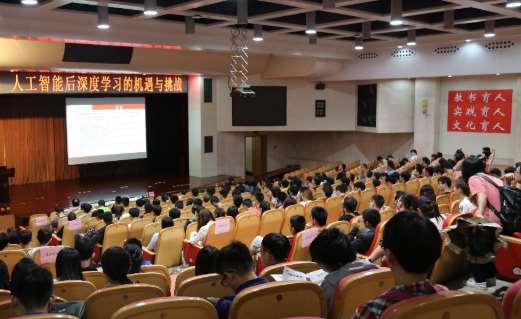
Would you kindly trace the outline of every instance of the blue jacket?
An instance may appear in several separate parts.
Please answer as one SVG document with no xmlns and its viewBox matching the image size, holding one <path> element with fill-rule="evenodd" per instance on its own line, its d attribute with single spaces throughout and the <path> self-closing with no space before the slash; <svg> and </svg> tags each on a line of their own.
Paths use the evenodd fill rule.
<svg viewBox="0 0 521 319">
<path fill-rule="evenodd" d="M 227 319 L 228 317 L 229 311 L 234 300 L 235 296 L 243 290 L 250 287 L 263 284 L 269 282 L 263 277 L 259 277 L 245 282 L 240 285 L 235 292 L 235 295 L 230 295 L 219 299 L 215 306 L 220 319 Z"/>
</svg>

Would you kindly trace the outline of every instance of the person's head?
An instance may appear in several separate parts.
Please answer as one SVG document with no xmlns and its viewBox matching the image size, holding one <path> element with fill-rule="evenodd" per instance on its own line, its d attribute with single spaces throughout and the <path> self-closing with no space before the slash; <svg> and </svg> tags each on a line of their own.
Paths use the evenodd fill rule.
<svg viewBox="0 0 521 319">
<path fill-rule="evenodd" d="M 10 289 L 9 284 L 10 286 L 9 279 L 9 275 L 8 268 L 6 264 L 3 260 L 0 260 L 0 289 L 7 290 L 8 290 Z"/>
<path fill-rule="evenodd" d="M 326 226 L 327 218 L 328 215 L 327 210 L 320 206 L 316 206 L 311 209 L 312 220 L 312 224 L 316 227 L 322 227 Z"/>
<path fill-rule="evenodd" d="M 353 185 L 355 191 L 364 191 L 365 189 L 366 188 L 364 183 L 360 181 L 356 182 Z"/>
<path fill-rule="evenodd" d="M 397 214 L 387 222 L 383 232 L 383 247 L 391 268 L 396 275 L 408 274 L 412 274 L 424 276 L 430 271 L 441 254 L 442 241 L 439 233 L 436 227 L 430 220 L 425 218 L 414 212 L 405 211 Z"/>
<path fill-rule="evenodd" d="M 92 205 L 88 203 L 82 203 L 81 206 L 81 210 L 85 213 L 89 213 L 92 209 Z"/>
<path fill-rule="evenodd" d="M 474 156 L 470 156 L 463 161 L 462 166 L 462 175 L 466 183 L 467 182 L 468 183 L 469 178 L 476 174 L 484 172 L 485 168 L 485 162 L 481 159 L 477 157 Z"/>
<path fill-rule="evenodd" d="M 501 170 L 499 168 L 495 167 L 490 170 L 490 174 L 498 178 L 501 178 L 502 174 Z"/>
<path fill-rule="evenodd" d="M 292 205 L 298 204 L 297 203 L 296 199 L 290 196 L 287 196 L 285 200 L 283 202 L 283 208 L 286 208 Z"/>
<path fill-rule="evenodd" d="M 7 233 L 3 232 L 1 232 L 0 235 L 0 250 L 2 250 L 6 248 L 9 243 L 9 239 Z"/>
<path fill-rule="evenodd" d="M 161 200 L 159 199 L 153 199 L 152 202 L 153 207 L 155 205 L 161 205 Z"/>
<path fill-rule="evenodd" d="M 233 195 L 233 202 L 234 206 L 239 207 L 242 205 L 243 201 L 242 196 L 239 194 L 235 194 L 237 195 Z"/>
<path fill-rule="evenodd" d="M 463 177 L 458 177 L 455 183 L 455 191 L 461 195 L 468 197 L 470 197 L 470 189 L 468 185 L 465 181 Z"/>
<path fill-rule="evenodd" d="M 130 205 L 130 201 L 129 197 L 125 197 L 127 196 L 123 197 L 122 198 L 122 204 L 124 207 L 128 207 Z"/>
<path fill-rule="evenodd" d="M 252 203 L 251 199 L 244 199 L 242 205 L 243 203 L 243 207 L 248 208 L 249 208 L 253 207 L 253 203 Z"/>
<path fill-rule="evenodd" d="M 228 216 L 230 216 L 234 218 L 234 220 L 239 213 L 238 208 L 235 206 L 231 206 L 227 209 L 226 214 Z"/>
<path fill-rule="evenodd" d="M 92 217 L 96 217 L 99 220 L 103 220 L 104 210 L 102 209 L 96 209 L 96 210 L 92 212 Z"/>
<path fill-rule="evenodd" d="M 261 203 L 260 201 L 259 209 L 260 207 L 261 213 L 263 213 L 270 210 L 271 208 L 270 203 L 266 201 L 262 201 Z"/>
<path fill-rule="evenodd" d="M 261 257 L 264 265 L 269 266 L 285 262 L 287 259 L 291 246 L 289 241 L 287 237 L 281 234 L 277 233 L 270 233 L 263 237 L 261 245 Z"/>
<path fill-rule="evenodd" d="M 409 193 L 403 193 L 401 197 L 398 200 L 396 205 L 397 211 L 417 211 L 418 207 L 418 201 L 417 197 Z"/>
<path fill-rule="evenodd" d="M 212 214 L 209 210 L 205 209 L 201 209 L 198 214 L 197 217 L 198 227 L 197 225 L 198 230 L 202 227 L 209 223 L 209 222 L 214 220 L 214 218 Z"/>
<path fill-rule="evenodd" d="M 370 228 L 376 228 L 376 226 L 380 223 L 381 219 L 380 212 L 376 209 L 370 208 L 363 211 L 362 216 L 365 227 Z"/>
<path fill-rule="evenodd" d="M 356 259 L 356 250 L 351 245 L 347 236 L 337 229 L 333 227 L 318 234 L 316 238 L 312 242 L 309 248 L 312 261 L 319 263 L 320 267 L 329 272 L 337 270 L 346 264 L 352 262 Z"/>
<path fill-rule="evenodd" d="M 161 207 L 160 205 L 153 205 L 152 207 L 152 211 L 155 216 L 159 216 L 161 213 L 162 208 Z"/>
<path fill-rule="evenodd" d="M 214 210 L 213 214 L 215 219 L 216 218 L 224 217 L 226 216 L 226 212 L 223 208 L 219 207 L 218 207 Z"/>
<path fill-rule="evenodd" d="M 191 191 L 193 196 L 196 197 L 199 195 L 199 189 L 195 188 L 194 187 Z"/>
<path fill-rule="evenodd" d="M 118 194 L 115 198 L 114 203 L 117 205 L 121 205 L 122 203 L 122 197 L 119 195 Z"/>
<path fill-rule="evenodd" d="M 410 152 L 410 153 L 412 156 L 417 155 L 417 151 L 415 149 L 411 149 Z"/>
<path fill-rule="evenodd" d="M 73 198 L 71 202 L 73 208 L 74 207 L 79 207 L 80 205 L 80 199 L 78 198 Z"/>
<path fill-rule="evenodd" d="M 353 213 L 355 213 L 358 205 L 358 201 L 353 197 L 352 196 L 348 196 L 344 198 L 343 204 L 343 208 L 344 214 Z"/>
<path fill-rule="evenodd" d="M 150 203 L 148 202 L 144 204 L 144 208 L 145 214 L 150 213 L 152 213 L 153 209 L 153 205 Z"/>
<path fill-rule="evenodd" d="M 260 203 L 264 201 L 264 194 L 262 192 L 258 191 L 255 194 L 255 198 L 258 203 Z"/>
<path fill-rule="evenodd" d="M 435 200 L 430 199 L 432 198 L 424 197 L 420 197 L 419 200 L 419 207 L 421 214 L 425 217 L 429 219 L 436 218 L 434 219 L 439 219 L 443 218 L 440 213 L 439 210 L 438 206 Z"/>
<path fill-rule="evenodd" d="M 105 225 L 109 225 L 113 223 L 113 217 L 111 213 L 109 212 L 105 212 L 103 215 L 103 220 L 105 224 Z"/>
<path fill-rule="evenodd" d="M 483 147 L 482 149 L 482 153 L 484 156 L 484 157 L 488 159 L 489 158 L 491 154 L 491 150 L 490 147 Z"/>
<path fill-rule="evenodd" d="M 427 166 L 423 168 L 422 175 L 425 177 L 429 177 L 433 176 L 434 172 L 434 168 L 431 166 Z"/>
<path fill-rule="evenodd" d="M 306 189 L 302 192 L 302 196 L 303 200 L 307 200 L 310 201 L 314 200 L 313 194 L 310 189 Z"/>
<path fill-rule="evenodd" d="M 211 196 L 208 194 L 204 194 L 203 197 L 203 202 L 205 203 L 209 203 L 211 199 Z"/>
<path fill-rule="evenodd" d="M 450 178 L 446 176 L 440 176 L 438 179 L 438 185 L 441 193 L 447 193 L 451 191 L 452 182 Z"/>
<path fill-rule="evenodd" d="M 81 261 L 84 262 L 89 263 L 93 255 L 94 250 L 94 246 L 92 242 L 86 238 L 83 237 L 78 234 L 76 235 L 75 236 L 75 242 L 74 246 L 75 248 L 78 252 L 80 256 Z"/>
<path fill-rule="evenodd" d="M 21 242 L 20 236 L 19 232 L 13 229 L 9 229 L 7 234 L 8 236 L 8 243 L 11 244 L 20 244 Z"/>
<path fill-rule="evenodd" d="M 129 209 L 129 215 L 133 218 L 138 218 L 140 214 L 140 212 L 139 208 L 135 207 Z"/>
<path fill-rule="evenodd" d="M 52 236 L 52 232 L 49 229 L 45 228 L 41 228 L 43 229 L 39 229 L 37 235 L 37 239 L 41 247 L 47 245 L 49 241 L 50 241 Z"/>
<path fill-rule="evenodd" d="M 175 203 L 175 207 L 178 209 L 182 210 L 184 207 L 184 205 L 182 201 L 181 200 L 177 200 Z"/>
<path fill-rule="evenodd" d="M 145 200 L 142 198 L 138 198 L 136 201 L 136 206 L 139 207 L 143 207 L 145 204 Z"/>
<path fill-rule="evenodd" d="M 105 200 L 101 199 L 98 201 L 98 207 L 104 207 L 105 205 Z"/>
<path fill-rule="evenodd" d="M 22 246 L 25 247 L 31 243 L 32 237 L 32 232 L 29 230 L 22 230 L 24 231 L 20 231 L 20 241 Z"/>
<path fill-rule="evenodd" d="M 130 267 L 131 263 L 129 253 L 123 248 L 118 246 L 114 246 L 107 249 L 103 254 L 101 260 L 102 267 L 103 271 L 108 278 L 111 283 L 118 284 L 128 284 L 132 282 L 127 277 Z"/>
<path fill-rule="evenodd" d="M 130 258 L 130 267 L 128 273 L 131 274 L 137 273 L 141 272 L 141 266 L 143 263 L 144 258 L 142 252 L 141 242 L 135 238 L 130 238 L 138 241 L 138 243 L 137 243 L 133 240 L 127 240 L 123 246 L 124 249 L 128 254 Z"/>
<path fill-rule="evenodd" d="M 328 184 L 323 186 L 323 192 L 326 198 L 330 198 L 332 196 L 333 192 L 333 188 Z"/>
<path fill-rule="evenodd" d="M 429 184 L 426 184 L 421 186 L 419 194 L 421 196 L 430 198 L 430 199 L 435 201 L 436 199 L 436 195 L 433 187 Z"/>
<path fill-rule="evenodd" d="M 408 172 L 402 172 L 400 175 L 401 181 L 405 183 L 406 182 L 410 180 L 411 176 L 412 175 Z"/>
<path fill-rule="evenodd" d="M 55 220 L 52 220 L 50 224 L 51 232 L 56 232 L 58 229 L 59 224 L 59 220 L 57 219 L 53 219 Z"/>
<path fill-rule="evenodd" d="M 378 194 L 374 194 L 371 198 L 369 205 L 371 209 L 372 208 L 379 210 L 385 205 L 385 199 L 382 195 Z"/>
<path fill-rule="evenodd" d="M 218 206 L 219 202 L 219 198 L 216 196 L 211 196 L 210 201 L 213 206 Z"/>
<path fill-rule="evenodd" d="M 22 284 L 23 278 L 33 269 L 37 266 L 35 262 L 29 257 L 24 257 L 15 265 L 11 274 L 11 279 L 10 288 L 12 295 L 18 294 Z"/>
<path fill-rule="evenodd" d="M 113 205 L 111 209 L 111 214 L 113 214 L 118 219 L 120 218 L 123 213 L 124 209 L 121 205 Z"/>
<path fill-rule="evenodd" d="M 180 218 L 181 214 L 181 211 L 177 208 L 174 207 L 169 210 L 169 214 L 170 218 L 172 218 L 174 220 L 178 218 Z"/>
<path fill-rule="evenodd" d="M 40 312 L 47 313 L 52 299 L 51 299 L 53 292 L 53 281 L 52 274 L 45 268 L 35 265 L 20 275 L 17 287 L 12 293 L 15 303 L 21 305 L 27 314 Z"/>
<path fill-rule="evenodd" d="M 335 190 L 339 193 L 344 194 L 346 193 L 348 188 L 348 184 L 344 183 L 341 183 L 341 184 L 337 186 Z"/>
<path fill-rule="evenodd" d="M 79 252 L 73 248 L 66 247 L 59 251 L 57 256 L 55 265 L 57 278 L 61 281 L 70 280 L 83 280 L 82 272 L 81 267 L 81 260 Z"/>
<path fill-rule="evenodd" d="M 290 219 L 290 223 L 291 233 L 294 235 L 304 230 L 306 225 L 306 221 L 303 215 L 293 215 Z"/>
<path fill-rule="evenodd" d="M 196 276 L 215 273 L 217 272 L 216 267 L 217 258 L 219 254 L 219 250 L 212 246 L 206 246 L 198 252 L 195 264 L 195 274 Z"/>
<path fill-rule="evenodd" d="M 174 226 L 174 222 L 172 218 L 173 217 L 167 216 L 163 216 L 161 220 L 161 225 L 162 229 L 163 229 Z"/>
<path fill-rule="evenodd" d="M 237 241 L 233 241 L 228 245 L 222 248 L 219 253 L 217 258 L 216 265 L 217 273 L 221 275 L 223 284 L 230 287 L 235 290 L 243 283 L 251 279 L 255 278 L 254 265 L 249 249 L 245 244 Z"/>
</svg>

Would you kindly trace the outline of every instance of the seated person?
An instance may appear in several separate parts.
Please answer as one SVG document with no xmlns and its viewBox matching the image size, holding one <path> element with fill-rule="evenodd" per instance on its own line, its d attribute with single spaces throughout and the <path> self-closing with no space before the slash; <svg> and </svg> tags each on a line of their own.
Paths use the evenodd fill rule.
<svg viewBox="0 0 521 319">
<path fill-rule="evenodd" d="M 438 184 L 439 194 L 441 195 L 446 194 L 450 194 L 451 192 L 451 188 L 452 182 L 450 178 L 446 176 L 440 176 L 438 179 Z"/>
<path fill-rule="evenodd" d="M 360 181 L 353 184 L 353 190 L 356 191 L 364 191 L 365 189 L 366 188 L 364 183 Z"/>
<path fill-rule="evenodd" d="M 129 238 L 122 247 L 126 250 L 130 257 L 130 263 L 129 274 L 140 273 L 141 271 L 141 267 L 144 263 L 144 259 L 142 251 L 142 246 L 141 241 L 136 238 Z"/>
<path fill-rule="evenodd" d="M 0 235 L 0 250 L 4 250 L 8 245 L 9 241 L 7 233 L 3 232 L 1 232 Z"/>
<path fill-rule="evenodd" d="M 0 260 L 0 289 L 4 290 L 8 290 L 10 289 L 10 285 L 9 274 L 8 269 L 6 263 L 2 260 Z"/>
<path fill-rule="evenodd" d="M 108 281 L 106 288 L 120 285 L 129 284 L 133 283 L 127 277 L 130 267 L 130 256 L 124 248 L 116 246 L 114 246 L 107 249 L 103 254 L 101 259 L 101 263 L 103 271 L 107 277 Z"/>
<path fill-rule="evenodd" d="M 440 213 L 437 203 L 433 201 L 426 197 L 420 197 L 419 201 L 420 211 L 423 216 L 431 221 L 437 228 L 440 232 L 443 228 L 443 224 L 446 217 Z"/>
<path fill-rule="evenodd" d="M 18 231 L 14 229 L 8 229 L 7 232 L 8 240 L 8 244 L 15 245 L 20 245 L 21 243 L 20 235 Z"/>
<path fill-rule="evenodd" d="M 322 229 L 326 227 L 328 212 L 327 214 L 327 210 L 320 206 L 316 206 L 312 208 L 311 213 L 312 220 L 311 225 L 311 227 L 315 227 L 319 229 Z"/>
<path fill-rule="evenodd" d="M 59 281 L 74 280 L 84 280 L 82 273 L 80 253 L 77 250 L 73 248 L 66 247 L 59 251 L 57 255 L 55 264 L 57 280 Z"/>
<path fill-rule="evenodd" d="M 344 198 L 343 205 L 343 210 L 342 214 L 339 219 L 341 221 L 349 221 L 356 216 L 360 215 L 359 214 L 356 210 L 358 204 L 357 200 L 353 197 L 352 196 L 348 196 Z"/>
<path fill-rule="evenodd" d="M 130 218 L 130 222 L 135 221 L 133 220 L 138 220 L 140 215 L 140 211 L 139 208 L 135 207 L 128 209 L 128 213 Z"/>
<path fill-rule="evenodd" d="M 380 223 L 381 217 L 377 209 L 369 208 L 362 213 L 362 217 L 365 228 L 361 230 L 354 224 L 353 229 L 348 236 L 349 240 L 351 244 L 358 253 L 363 254 L 367 252 L 371 245 L 373 241 L 375 233 L 376 226 Z"/>
<path fill-rule="evenodd" d="M 81 235 L 77 234 L 75 237 L 75 249 L 79 252 L 81 263 L 81 271 L 95 271 L 97 270 L 94 263 L 92 259 L 94 251 L 94 243 L 86 238 L 82 237 Z"/>
<path fill-rule="evenodd" d="M 102 214 L 102 218 L 105 224 L 106 225 L 96 231 L 95 235 L 93 237 L 94 242 L 101 245 L 103 244 L 105 230 L 107 226 L 112 224 L 113 222 L 113 217 L 111 213 L 109 212 L 105 212 Z"/>
<path fill-rule="evenodd" d="M 33 257 L 34 253 L 41 247 L 43 246 L 47 246 L 50 240 L 51 240 L 52 234 L 50 230 L 45 228 L 41 228 L 43 229 L 39 229 L 37 234 L 37 238 L 39 245 L 38 247 L 30 249 L 27 254 L 31 257 Z"/>
<path fill-rule="evenodd" d="M 469 213 L 476 209 L 476 207 L 472 201 L 470 199 L 470 190 L 468 185 L 463 178 L 464 177 L 460 177 L 456 180 L 455 187 L 455 193 L 460 196 L 462 198 L 459 204 L 459 212 L 462 213 Z"/>
<path fill-rule="evenodd" d="M 190 236 L 190 243 L 196 245 L 203 245 L 206 240 L 210 226 L 214 223 L 214 218 L 212 214 L 209 210 L 205 209 L 201 209 L 197 216 L 197 232 L 193 232 Z"/>
<path fill-rule="evenodd" d="M 287 196 L 285 200 L 283 202 L 283 207 L 284 209 L 292 205 L 293 205 L 297 204 L 297 200 L 294 198 L 290 196 Z"/>
<path fill-rule="evenodd" d="M 217 207 L 214 211 L 213 213 L 215 218 L 225 217 L 226 215 L 226 213 L 224 209 L 220 207 Z"/>
<path fill-rule="evenodd" d="M 374 299 L 363 305 L 358 306 L 352 319 L 372 318 L 379 319 L 385 310 L 393 304 L 416 296 L 429 295 L 445 290 L 444 287 L 432 284 L 427 278 L 430 271 L 441 254 L 442 241 L 439 233 L 433 223 L 415 212 L 400 212 L 387 222 L 383 235 L 383 247 L 395 279 L 396 286 Z"/>
<path fill-rule="evenodd" d="M 235 219 L 236 217 L 239 213 L 237 206 L 230 206 L 227 210 L 226 215 L 231 217 Z"/>
<path fill-rule="evenodd" d="M 119 221 L 122 217 L 124 210 L 123 206 L 119 205 L 113 205 L 111 209 L 111 212 L 117 221 Z"/>
<path fill-rule="evenodd" d="M 173 219 L 169 216 L 163 216 L 161 220 L 161 228 L 164 229 L 174 226 L 174 224 Z M 147 247 L 147 249 L 154 252 L 159 238 L 159 232 L 155 232 L 157 233 L 154 233 Z"/>
<path fill-rule="evenodd" d="M 271 266 L 277 264 L 286 262 L 291 248 L 290 242 L 287 237 L 281 234 L 275 233 L 270 233 L 265 236 L 262 240 L 260 250 L 260 256 L 265 267 Z"/>
<path fill-rule="evenodd" d="M 160 205 L 153 205 L 152 208 L 152 212 L 154 216 L 154 222 L 158 221 L 160 214 L 161 216 L 161 211 L 162 209 Z"/>
<path fill-rule="evenodd" d="M 371 198 L 369 204 L 369 208 L 373 208 L 379 211 L 380 211 L 384 208 L 385 204 L 385 200 L 383 196 L 379 194 L 374 194 Z"/>
<path fill-rule="evenodd" d="M 328 274 L 324 279 L 321 286 L 325 293 L 326 300 L 329 310 L 332 310 L 334 296 L 338 283 L 345 277 L 351 274 L 371 269 L 378 268 L 374 264 L 362 259 L 357 260 L 356 255 L 356 250 L 350 243 L 347 236 L 341 232 L 336 228 L 331 228 L 320 233 L 313 241 L 310 246 L 310 253 L 312 261 L 318 263 Z"/>
<path fill-rule="evenodd" d="M 51 299 L 53 291 L 53 279 L 51 274 L 47 269 L 34 265 L 26 268 L 17 276 L 19 277 L 12 292 L 13 303 L 19 305 L 24 309 L 20 315 L 32 315 L 48 313 L 52 299 Z"/>
<path fill-rule="evenodd" d="M 295 236 L 300 232 L 304 230 L 305 230 L 306 222 L 304 216 L 300 215 L 295 215 L 290 218 L 290 222 L 291 236 Z"/>
<path fill-rule="evenodd" d="M 171 219 L 172 217 L 172 220 L 174 220 L 181 217 L 181 211 L 177 208 L 174 207 L 169 210 L 169 215 Z"/>
<path fill-rule="evenodd" d="M 30 246 L 32 239 L 32 232 L 29 230 L 24 230 L 19 232 L 20 236 L 20 243 L 22 247 L 22 248 L 26 249 L 31 248 L 28 246 Z"/>
<path fill-rule="evenodd" d="M 218 249 L 212 246 L 205 246 L 198 252 L 195 264 L 195 274 L 196 276 L 215 273 L 217 272 L 216 267 L 217 257 L 219 253 Z"/>
<path fill-rule="evenodd" d="M 262 284 L 267 283 L 266 279 L 262 277 L 257 277 L 254 270 L 254 264 L 247 246 L 238 241 L 234 241 L 221 249 L 217 258 L 217 273 L 221 275 L 223 284 L 233 289 L 235 294 L 218 299 L 214 298 L 208 298 L 215 306 L 220 319 L 227 319 L 231 306 L 236 295 L 246 288 Z"/>
<path fill-rule="evenodd" d="M 77 217 L 75 213 L 73 212 L 71 212 L 67 214 L 67 221 L 72 221 L 76 219 Z M 57 231 L 56 236 L 59 236 L 57 237 L 61 238 L 63 237 L 64 225 Z"/>
</svg>

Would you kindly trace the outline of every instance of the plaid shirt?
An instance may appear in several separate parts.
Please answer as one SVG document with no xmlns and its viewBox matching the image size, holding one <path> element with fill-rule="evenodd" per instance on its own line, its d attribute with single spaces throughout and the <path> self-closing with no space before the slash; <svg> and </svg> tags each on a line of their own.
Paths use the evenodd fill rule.
<svg viewBox="0 0 521 319">
<path fill-rule="evenodd" d="M 438 292 L 448 290 L 444 287 L 439 285 L 433 285 L 429 280 L 425 280 L 419 282 L 407 285 L 398 285 L 374 299 L 364 305 L 360 305 L 356 310 L 352 318 L 355 319 L 379 319 L 385 310 L 390 306 L 395 303 L 418 296 L 434 294 Z"/>
</svg>

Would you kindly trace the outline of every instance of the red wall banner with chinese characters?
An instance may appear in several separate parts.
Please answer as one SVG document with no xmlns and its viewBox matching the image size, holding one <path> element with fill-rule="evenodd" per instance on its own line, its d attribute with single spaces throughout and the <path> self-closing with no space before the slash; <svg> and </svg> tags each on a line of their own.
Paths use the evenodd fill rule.
<svg viewBox="0 0 521 319">
<path fill-rule="evenodd" d="M 182 75 L 148 74 L 118 74 L 96 73 L 70 73 L 48 72 L 0 72 L 0 94 L 128 94 L 167 93 L 187 93 L 187 77 Z"/>
<path fill-rule="evenodd" d="M 512 105 L 512 100 L 513 90 L 466 90 L 464 91 L 449 91 L 448 100 L 448 126 L 447 128 L 449 132 L 465 132 L 488 133 L 511 133 Z"/>
</svg>

